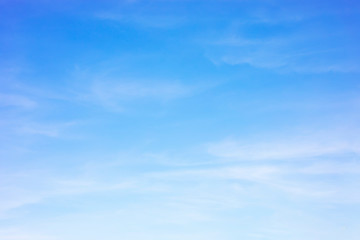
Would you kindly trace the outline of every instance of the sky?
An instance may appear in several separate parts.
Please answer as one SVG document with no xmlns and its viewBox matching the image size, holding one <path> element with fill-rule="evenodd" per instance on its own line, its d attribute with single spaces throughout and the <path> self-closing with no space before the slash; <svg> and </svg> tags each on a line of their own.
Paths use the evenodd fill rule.
<svg viewBox="0 0 360 240">
<path fill-rule="evenodd" d="M 198 240 L 356 240 L 360 233 L 360 2 L 353 0 L 143 0 L 31 0 L 0 0 L 0 240 Z"/>
</svg>

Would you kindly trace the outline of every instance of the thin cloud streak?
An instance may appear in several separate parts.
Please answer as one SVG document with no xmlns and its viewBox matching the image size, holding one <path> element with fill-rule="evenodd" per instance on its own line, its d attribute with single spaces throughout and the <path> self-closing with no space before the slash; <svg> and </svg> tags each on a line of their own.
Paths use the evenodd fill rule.
<svg viewBox="0 0 360 240">
<path fill-rule="evenodd" d="M 307 158 L 348 153 L 360 155 L 360 139 L 355 137 L 336 135 L 327 134 L 323 136 L 314 134 L 309 135 L 311 136 L 285 136 L 283 139 L 279 138 L 263 138 L 256 141 L 250 140 L 251 141 L 241 140 L 227 139 L 217 142 L 207 144 L 207 150 L 209 154 L 221 158 L 228 158 L 242 161 L 261 160 L 283 160 Z"/>
<path fill-rule="evenodd" d="M 16 94 L 1 94 L 0 92 L 0 106 L 11 107 L 18 107 L 26 109 L 32 109 L 36 107 L 38 105 L 37 102 L 25 96 L 20 95 Z"/>
<path fill-rule="evenodd" d="M 150 101 L 153 102 L 170 102 L 175 100 L 192 96 L 202 90 L 203 86 L 195 85 L 190 85 L 184 84 L 178 81 L 152 81 L 148 79 L 142 80 L 128 80 L 124 79 L 114 80 L 109 80 L 105 79 L 97 80 L 92 81 L 88 86 L 85 86 L 81 89 L 76 90 L 76 96 L 74 100 L 76 102 L 86 102 L 91 103 L 105 107 L 107 109 L 118 112 L 122 112 L 127 108 L 128 104 L 139 102 L 145 103 Z"/>
<path fill-rule="evenodd" d="M 168 15 L 149 15 L 147 16 L 142 14 L 134 15 L 110 12 L 101 12 L 95 14 L 95 18 L 100 20 L 107 21 L 112 21 L 116 23 L 123 24 L 128 24 L 137 26 L 145 28 L 164 29 L 165 30 L 181 26 L 186 23 L 186 19 L 183 17 L 179 17 Z"/>
</svg>

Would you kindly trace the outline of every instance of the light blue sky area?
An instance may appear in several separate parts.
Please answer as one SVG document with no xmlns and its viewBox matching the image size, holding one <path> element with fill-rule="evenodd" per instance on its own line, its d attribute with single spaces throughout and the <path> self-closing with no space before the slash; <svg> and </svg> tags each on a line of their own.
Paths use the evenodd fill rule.
<svg viewBox="0 0 360 240">
<path fill-rule="evenodd" d="M 176 0 L 81 1 L 77 0 L 0 0 L 0 240 L 301 240 L 357 240 L 360 235 L 360 127 L 360 4 L 350 0 L 309 1 L 241 0 L 206 1 Z"/>
</svg>

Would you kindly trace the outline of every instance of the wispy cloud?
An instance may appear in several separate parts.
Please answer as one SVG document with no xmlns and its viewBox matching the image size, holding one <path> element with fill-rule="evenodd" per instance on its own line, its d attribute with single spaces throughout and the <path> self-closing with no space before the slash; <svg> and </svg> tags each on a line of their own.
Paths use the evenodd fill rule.
<svg viewBox="0 0 360 240">
<path fill-rule="evenodd" d="M 102 79 L 100 80 L 91 81 L 88 90 L 80 89 L 78 96 L 78 100 L 94 103 L 105 107 L 106 108 L 117 111 L 123 111 L 129 103 L 156 101 L 165 102 L 185 97 L 190 96 L 197 90 L 197 86 L 186 85 L 177 81 L 166 81 L 134 80 L 127 80 L 123 79 L 115 80 Z"/>
<path fill-rule="evenodd" d="M 44 171 L 34 171 L 25 175 L 18 174 L 6 175 L 7 179 L 7 185 L 3 184 L 0 185 L 1 192 L 6 190 L 7 196 L 0 200 L 0 217 L 5 218 L 9 217 L 9 211 L 33 204 L 40 204 L 50 199 L 63 198 L 67 196 L 80 196 L 85 194 L 120 191 L 140 188 L 135 183 L 128 180 L 119 180 L 111 182 L 106 181 L 103 179 L 92 178 L 81 176 L 70 176 L 67 178 L 59 176 L 52 176 Z"/>
<path fill-rule="evenodd" d="M 175 182 L 190 182 L 194 187 L 203 182 L 211 182 L 214 190 L 216 185 L 228 190 L 228 200 L 215 201 L 219 189 L 212 191 L 208 189 L 197 190 L 198 194 L 214 192 L 213 196 L 209 195 L 207 199 L 213 199 L 217 205 L 227 202 L 228 206 L 240 206 L 255 197 L 260 198 L 266 197 L 266 192 L 271 192 L 276 195 L 281 199 L 285 195 L 290 196 L 294 196 L 311 201 L 320 201 L 330 203 L 346 203 L 351 202 L 356 203 L 360 201 L 360 194 L 354 194 L 352 189 L 356 188 L 358 184 L 360 165 L 353 163 L 341 163 L 328 161 L 322 164 L 327 166 L 328 170 L 320 171 L 317 163 L 309 163 L 304 166 L 295 164 L 290 165 L 274 163 L 270 164 L 253 164 L 249 166 L 245 166 L 237 165 L 221 167 L 214 167 L 199 169 L 173 171 L 160 173 L 155 173 L 152 177 L 163 179 L 170 183 Z M 338 179 L 345 179 L 349 173 L 353 174 L 353 180 L 347 182 L 346 186 L 343 182 L 334 183 L 324 180 L 331 176 L 336 175 Z M 236 193 L 243 196 L 242 200 L 238 200 L 236 204 L 228 204 L 232 201 L 236 201 L 233 195 Z M 314 176 L 317 176 L 317 180 L 314 180 Z M 313 180 L 309 181 L 312 176 Z"/>
<path fill-rule="evenodd" d="M 352 137 L 343 137 L 339 136 L 335 137 L 330 135 L 323 136 L 315 134 L 313 134 L 306 136 L 284 136 L 284 138 L 261 138 L 256 141 L 254 139 L 250 140 L 243 140 L 227 139 L 214 143 L 209 143 L 207 146 L 208 153 L 217 157 L 241 160 L 263 160 L 282 159 L 307 158 L 325 155 L 335 154 L 350 153 L 360 154 L 360 150 L 359 146 L 360 140 Z"/>
<path fill-rule="evenodd" d="M 60 239 L 56 237 L 51 235 L 48 235 L 40 233 L 34 233 L 33 231 L 25 230 L 27 229 L 13 228 L 5 228 L 1 229 L 0 227 L 0 238 L 3 240 L 53 240 Z"/>
<path fill-rule="evenodd" d="M 157 14 L 145 15 L 147 14 L 138 14 L 118 13 L 113 11 L 111 12 L 100 12 L 95 14 L 95 18 L 105 21 L 111 21 L 123 24 L 134 25 L 139 27 L 155 29 L 167 29 L 177 27 L 183 25 L 187 20 L 183 17 L 171 15 Z"/>
<path fill-rule="evenodd" d="M 357 53 L 360 49 L 352 49 L 348 48 L 346 42 L 351 41 L 352 37 L 350 33 L 345 31 L 339 20 L 333 15 L 334 27 L 328 31 L 329 26 L 319 21 L 314 25 L 308 25 L 309 17 L 296 17 L 296 14 L 288 19 L 288 16 L 283 18 L 276 16 L 271 20 L 262 13 L 253 13 L 254 17 L 252 20 L 244 21 L 235 21 L 227 26 L 228 28 L 219 32 L 216 36 L 203 41 L 207 49 L 206 54 L 214 64 L 247 65 L 258 68 L 271 69 L 288 72 L 313 73 L 340 72 L 347 73 L 360 71 L 360 66 L 357 60 Z M 341 41 L 327 41 L 336 37 Z M 291 19 L 295 21 L 289 24 Z"/>
<path fill-rule="evenodd" d="M 55 123 L 51 123 L 47 122 L 39 123 L 40 122 L 34 123 L 28 122 L 23 124 L 19 124 L 16 128 L 16 132 L 20 134 L 27 135 L 38 135 L 48 137 L 57 137 L 64 136 L 64 132 L 69 128 L 73 126 L 79 125 L 79 121 L 71 121 L 69 122 Z"/>
<path fill-rule="evenodd" d="M 227 64 L 234 65 L 247 64 L 259 68 L 276 69 L 284 71 L 290 71 L 310 73 L 337 72 L 360 72 L 360 67 L 354 59 L 347 57 L 347 50 L 339 48 L 330 48 L 319 50 L 312 50 L 307 47 L 304 48 L 303 43 L 298 40 L 286 38 L 280 38 L 268 40 L 254 40 L 236 37 L 230 37 L 217 41 L 218 48 L 220 53 L 213 54 L 209 51 L 209 59 L 216 64 Z"/>
<path fill-rule="evenodd" d="M 18 107 L 26 109 L 32 109 L 36 107 L 37 106 L 37 102 L 25 96 L 17 94 L 1 94 L 0 92 L 0 106 L 11 107 Z"/>
<path fill-rule="evenodd" d="M 95 81 L 91 88 L 92 93 L 98 98 L 103 101 L 116 101 L 121 100 L 145 98 L 152 99 L 171 99 L 181 97 L 185 95 L 190 93 L 191 89 L 188 87 L 182 84 L 174 82 L 160 82 L 148 81 L 144 82 L 138 81 L 108 81 Z"/>
</svg>

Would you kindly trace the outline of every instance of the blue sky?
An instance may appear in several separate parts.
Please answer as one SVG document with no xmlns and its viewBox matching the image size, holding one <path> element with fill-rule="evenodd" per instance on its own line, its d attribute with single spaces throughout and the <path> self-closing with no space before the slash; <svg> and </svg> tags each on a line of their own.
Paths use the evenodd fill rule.
<svg viewBox="0 0 360 240">
<path fill-rule="evenodd" d="M 241 0 L 166 0 L 89 1 L 51 0 L 0 0 L 0 11 L 0 239 L 5 240 L 155 240 L 320 240 L 357 239 L 360 234 L 360 82 L 360 4 L 350 0 L 309 1 Z"/>
</svg>

